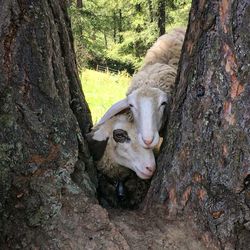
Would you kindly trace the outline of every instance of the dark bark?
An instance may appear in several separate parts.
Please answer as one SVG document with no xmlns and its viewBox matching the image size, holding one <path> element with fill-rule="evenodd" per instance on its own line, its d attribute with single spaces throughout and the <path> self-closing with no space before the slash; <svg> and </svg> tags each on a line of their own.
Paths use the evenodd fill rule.
<svg viewBox="0 0 250 250">
<path fill-rule="evenodd" d="M 119 39 L 119 43 L 122 43 L 122 34 L 121 36 L 122 28 L 122 20 L 123 22 L 122 17 L 122 11 L 123 10 L 119 9 L 119 20 L 118 25 Z"/>
<path fill-rule="evenodd" d="M 91 237 L 95 237 L 95 242 L 103 237 L 113 241 L 109 236 L 112 228 L 105 211 L 96 204 L 95 193 L 95 175 L 93 165 L 86 147 L 85 141 L 82 135 L 87 132 L 92 124 L 89 110 L 82 93 L 76 65 L 71 32 L 66 7 L 66 1 L 53 0 L 35 1 L 21 0 L 11 1 L 5 0 L 1 2 L 0 25 L 0 170 L 0 249 L 80 249 L 89 249 L 93 241 Z M 116 243 L 118 248 L 120 239 L 116 238 Z M 104 230 L 101 235 L 100 229 Z M 81 189 L 75 183 L 80 185 Z"/>
<path fill-rule="evenodd" d="M 159 36 L 160 36 L 166 33 L 165 28 L 166 16 L 165 18 L 166 12 L 165 10 L 166 6 L 166 1 L 164 0 L 158 0 L 158 22 Z"/>
<path fill-rule="evenodd" d="M 73 1 L 74 0 L 66 0 L 67 6 L 68 7 L 70 7 L 72 5 Z"/>
<path fill-rule="evenodd" d="M 116 42 L 117 32 L 117 17 L 115 11 L 113 14 L 113 41 Z"/>
<path fill-rule="evenodd" d="M 108 42 L 106 33 L 102 34 L 104 35 L 105 47 L 107 50 L 108 48 Z"/>
<path fill-rule="evenodd" d="M 250 43 L 250 4 L 249 0 L 233 1 L 203 1 L 193 0 L 188 28 L 185 41 L 180 70 L 177 79 L 177 89 L 168 123 L 166 127 L 165 138 L 161 153 L 158 159 L 158 170 L 147 197 L 147 208 L 151 208 L 160 203 L 171 219 L 178 217 L 196 223 L 196 230 L 202 233 L 202 238 L 212 249 L 216 247 L 230 249 L 249 249 L 250 243 L 250 100 L 250 55 L 249 51 Z"/>
<path fill-rule="evenodd" d="M 83 0 L 77 0 L 76 6 L 78 7 L 76 8 L 83 8 Z"/>
<path fill-rule="evenodd" d="M 142 7 L 140 3 L 137 3 L 135 6 L 135 11 L 139 13 L 142 12 Z"/>
</svg>

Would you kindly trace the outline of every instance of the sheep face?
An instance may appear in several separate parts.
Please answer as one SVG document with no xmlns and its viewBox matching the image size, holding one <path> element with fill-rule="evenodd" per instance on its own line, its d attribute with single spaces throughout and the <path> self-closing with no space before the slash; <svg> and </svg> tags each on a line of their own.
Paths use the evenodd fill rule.
<svg viewBox="0 0 250 250">
<path fill-rule="evenodd" d="M 109 157 L 116 163 L 122 166 L 129 168 L 135 172 L 140 179 L 147 179 L 151 178 L 155 170 L 155 160 L 153 152 L 151 149 L 146 149 L 140 145 L 138 141 L 136 128 L 134 123 L 128 121 L 127 115 L 118 115 L 100 125 L 95 129 L 87 136 L 89 143 L 90 150 L 95 158 L 95 153 L 100 151 L 100 148 L 102 148 L 103 154 L 109 154 Z M 102 156 L 99 154 L 99 160 Z"/>
<path fill-rule="evenodd" d="M 141 87 L 129 94 L 127 98 L 128 103 L 133 114 L 134 120 L 137 128 L 138 140 L 141 146 L 145 148 L 152 148 L 156 147 L 159 143 L 160 137 L 158 132 L 162 126 L 163 116 L 165 108 L 168 102 L 167 94 L 159 89 L 150 87 Z"/>
</svg>

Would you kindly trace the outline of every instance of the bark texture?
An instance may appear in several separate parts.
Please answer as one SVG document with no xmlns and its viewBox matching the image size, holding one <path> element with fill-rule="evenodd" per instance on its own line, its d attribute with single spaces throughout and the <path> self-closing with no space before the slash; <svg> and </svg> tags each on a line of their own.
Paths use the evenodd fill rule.
<svg viewBox="0 0 250 250">
<path fill-rule="evenodd" d="M 249 249 L 250 243 L 250 90 L 250 4 L 248 0 L 223 1 L 203 1 L 193 0 L 192 7 L 177 83 L 177 90 L 166 130 L 164 143 L 158 161 L 158 171 L 152 183 L 147 199 L 147 208 L 151 208 L 160 203 L 168 214 L 169 218 L 173 219 L 179 216 L 194 223 L 198 232 L 202 232 L 202 240 L 213 249 L 217 248 L 234 249 Z"/>
<path fill-rule="evenodd" d="M 67 15 L 66 1 L 52 0 L 35 1 L 25 0 L 0 0 L 1 11 L 0 16 L 0 184 L 0 249 L 93 249 L 99 245 L 112 249 L 125 243 L 123 238 L 109 221 L 107 212 L 97 204 L 94 168 L 86 147 L 82 134 L 88 131 L 92 124 L 89 110 L 81 90 L 76 65 L 69 19 Z M 103 237 L 108 240 L 103 243 Z"/>
</svg>

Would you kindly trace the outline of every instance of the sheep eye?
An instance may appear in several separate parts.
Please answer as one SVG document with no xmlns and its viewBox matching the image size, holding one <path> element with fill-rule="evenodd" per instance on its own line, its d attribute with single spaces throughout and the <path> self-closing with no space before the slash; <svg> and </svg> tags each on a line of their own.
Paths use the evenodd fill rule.
<svg viewBox="0 0 250 250">
<path fill-rule="evenodd" d="M 115 141 L 120 143 L 129 142 L 130 140 L 130 139 L 128 135 L 127 131 L 121 129 L 117 129 L 113 131 L 113 137 Z"/>
<path fill-rule="evenodd" d="M 135 107 L 131 104 L 129 104 L 129 107 L 132 107 L 130 108 Z"/>
</svg>

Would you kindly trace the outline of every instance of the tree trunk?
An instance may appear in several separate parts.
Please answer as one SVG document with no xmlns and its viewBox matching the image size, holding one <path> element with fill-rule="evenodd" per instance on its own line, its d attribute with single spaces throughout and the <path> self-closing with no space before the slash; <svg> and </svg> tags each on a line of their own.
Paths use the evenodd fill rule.
<svg viewBox="0 0 250 250">
<path fill-rule="evenodd" d="M 249 23 L 250 17 L 250 4 L 249 0 L 233 1 L 203 1 L 193 0 L 188 28 L 182 57 L 180 70 L 177 80 L 177 89 L 166 129 L 164 142 L 161 153 L 158 159 L 158 171 L 152 183 L 147 199 L 147 208 L 152 208 L 161 204 L 171 219 L 180 217 L 184 220 L 193 221 L 198 231 L 202 232 L 202 238 L 208 245 L 226 249 L 249 249 L 250 243 L 250 97 L 250 55 L 249 51 L 250 41 Z"/>
<path fill-rule="evenodd" d="M 76 64 L 70 25 L 66 9 L 66 1 L 52 0 L 37 1 L 19 0 L 2 0 L 1 4 L 0 23 L 0 161 L 0 249 L 90 249 L 93 245 L 92 237 L 95 237 L 95 243 L 104 238 L 109 239 L 109 246 L 118 248 L 121 241 L 108 219 L 107 214 L 97 203 L 95 196 L 95 175 L 92 162 L 89 156 L 84 139 L 82 135 L 89 130 L 91 123 L 90 113 L 81 90 Z M 82 189 L 72 181 L 72 179 L 80 185 Z"/>
<path fill-rule="evenodd" d="M 83 0 L 77 0 L 76 6 L 78 7 L 76 8 L 83 8 Z"/>
<path fill-rule="evenodd" d="M 73 0 L 66 0 L 67 6 L 68 7 L 70 7 L 72 4 Z"/>
<path fill-rule="evenodd" d="M 121 36 L 122 29 L 122 12 L 120 8 L 119 11 L 119 20 L 118 25 L 119 39 L 119 43 L 122 43 L 122 34 Z"/>
<path fill-rule="evenodd" d="M 113 13 L 113 40 L 116 44 L 117 29 L 117 17 L 115 11 Z"/>
<path fill-rule="evenodd" d="M 108 49 L 108 45 L 107 34 L 105 33 L 103 34 L 104 36 L 105 48 Z"/>
<path fill-rule="evenodd" d="M 154 20 L 153 15 L 153 13 L 152 0 L 148 0 L 147 3 L 148 1 L 148 7 L 150 19 L 151 24 Z"/>
<path fill-rule="evenodd" d="M 165 0 L 158 0 L 158 22 L 159 36 L 160 36 L 166 33 L 165 28 L 166 16 L 165 18 L 166 12 L 165 10 L 166 4 Z"/>
</svg>

